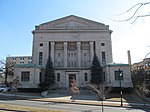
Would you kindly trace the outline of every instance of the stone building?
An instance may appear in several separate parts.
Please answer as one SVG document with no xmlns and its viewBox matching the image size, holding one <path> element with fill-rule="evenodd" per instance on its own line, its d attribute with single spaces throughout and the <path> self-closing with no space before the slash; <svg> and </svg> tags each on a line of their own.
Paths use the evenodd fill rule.
<svg viewBox="0 0 150 112">
<path fill-rule="evenodd" d="M 134 73 L 138 73 L 136 72 L 142 71 L 142 73 L 141 74 L 144 79 L 150 80 L 150 58 L 146 58 L 141 61 L 142 62 L 134 63 L 131 67 L 131 71 Z"/>
<path fill-rule="evenodd" d="M 28 64 L 32 63 L 32 56 L 11 56 L 13 57 L 8 57 L 6 58 L 7 62 L 10 62 L 14 64 Z"/>
<path fill-rule="evenodd" d="M 83 18 L 72 15 L 69 16 L 35 26 L 35 30 L 32 31 L 33 36 L 32 59 L 32 64 L 16 64 L 14 71 L 15 75 L 19 77 L 22 84 L 22 87 L 26 88 L 30 87 L 34 88 L 38 87 L 38 83 L 39 84 L 42 77 L 41 71 L 41 67 L 45 67 L 47 62 L 48 57 L 51 57 L 54 67 L 56 79 L 56 85 L 59 87 L 63 87 L 68 88 L 72 78 L 75 78 L 78 86 L 81 87 L 85 87 L 87 83 L 90 83 L 91 75 L 90 69 L 92 64 L 94 53 L 98 56 L 100 63 L 104 68 L 105 78 L 106 85 L 119 86 L 118 81 L 114 79 L 115 75 L 113 70 L 118 70 L 119 65 L 113 66 L 116 64 L 108 64 L 113 62 L 112 55 L 112 50 L 111 35 L 112 31 L 109 28 L 109 26 L 104 24 Z M 126 74 L 123 82 L 126 83 L 126 87 L 132 87 L 132 84 L 130 70 L 128 69 L 125 74 Z M 109 74 L 114 76 L 108 77 L 108 71 L 110 73 L 110 69 L 113 74 Z M 113 79 L 113 84 L 111 83 Z M 130 66 L 125 66 L 128 67 Z"/>
</svg>

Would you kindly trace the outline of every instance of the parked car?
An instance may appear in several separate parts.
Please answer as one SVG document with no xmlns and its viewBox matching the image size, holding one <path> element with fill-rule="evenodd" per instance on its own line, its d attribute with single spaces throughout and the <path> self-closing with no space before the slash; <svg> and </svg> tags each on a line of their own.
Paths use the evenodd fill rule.
<svg viewBox="0 0 150 112">
<path fill-rule="evenodd" d="M 6 92 L 11 90 L 11 88 L 6 86 L 7 85 L 0 85 L 0 92 Z"/>
</svg>

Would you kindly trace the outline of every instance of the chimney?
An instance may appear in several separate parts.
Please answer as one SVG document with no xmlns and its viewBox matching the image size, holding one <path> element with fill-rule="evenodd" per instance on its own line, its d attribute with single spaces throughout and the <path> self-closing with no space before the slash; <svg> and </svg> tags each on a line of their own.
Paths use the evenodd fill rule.
<svg viewBox="0 0 150 112">
<path fill-rule="evenodd" d="M 131 65 L 131 59 L 130 50 L 127 51 L 128 59 L 128 64 Z"/>
</svg>

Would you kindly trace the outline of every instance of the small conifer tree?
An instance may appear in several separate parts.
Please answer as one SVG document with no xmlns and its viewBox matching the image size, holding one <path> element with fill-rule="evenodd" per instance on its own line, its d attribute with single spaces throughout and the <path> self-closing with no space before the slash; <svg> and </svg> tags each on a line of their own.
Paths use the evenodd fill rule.
<svg viewBox="0 0 150 112">
<path fill-rule="evenodd" d="M 47 62 L 44 72 L 45 70 L 44 75 L 44 81 L 42 81 L 39 85 L 43 92 L 43 90 L 48 90 L 50 86 L 52 86 L 55 82 L 55 76 L 54 71 L 53 64 L 51 60 L 51 57 L 49 57 L 47 61 Z"/>
<path fill-rule="evenodd" d="M 50 86 L 55 83 L 55 76 L 54 71 L 53 64 L 51 60 L 51 57 L 49 57 L 46 65 L 45 72 L 45 77 L 44 81 Z"/>
<path fill-rule="evenodd" d="M 97 84 L 102 83 L 102 66 L 101 68 L 100 63 L 96 54 L 94 54 L 94 57 L 92 62 L 91 71 L 91 83 L 93 84 Z"/>
</svg>

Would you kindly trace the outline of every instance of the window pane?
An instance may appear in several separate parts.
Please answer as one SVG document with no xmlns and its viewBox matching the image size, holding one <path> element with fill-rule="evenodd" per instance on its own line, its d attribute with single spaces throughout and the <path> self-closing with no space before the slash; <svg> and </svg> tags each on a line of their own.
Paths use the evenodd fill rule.
<svg viewBox="0 0 150 112">
<path fill-rule="evenodd" d="M 84 74 L 85 78 L 85 82 L 86 81 L 88 80 L 87 75 L 87 73 Z"/>
<path fill-rule="evenodd" d="M 60 81 L 60 73 L 57 73 L 57 81 Z"/>
<path fill-rule="evenodd" d="M 25 82 L 30 80 L 30 71 L 22 71 L 21 74 L 21 81 L 24 81 Z"/>
<path fill-rule="evenodd" d="M 105 72 L 102 72 L 102 81 L 105 82 Z"/>
<path fill-rule="evenodd" d="M 105 63 L 106 63 L 106 55 L 104 51 L 102 53 L 102 62 Z"/>
<path fill-rule="evenodd" d="M 40 43 L 40 46 L 43 46 L 43 43 Z"/>
<path fill-rule="evenodd" d="M 105 46 L 105 43 L 101 43 L 101 46 Z"/>
<path fill-rule="evenodd" d="M 39 81 L 42 82 L 42 72 L 39 72 Z"/>
<path fill-rule="evenodd" d="M 43 65 L 42 64 L 43 53 L 41 52 L 39 52 L 39 65 Z"/>
</svg>

